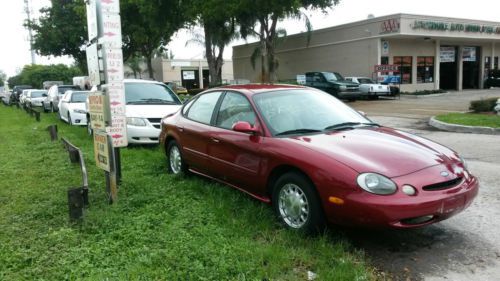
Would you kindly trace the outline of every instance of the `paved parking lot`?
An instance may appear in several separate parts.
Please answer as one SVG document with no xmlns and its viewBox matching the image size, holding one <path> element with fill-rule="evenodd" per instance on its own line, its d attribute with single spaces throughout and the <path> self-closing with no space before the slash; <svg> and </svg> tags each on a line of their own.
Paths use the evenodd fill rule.
<svg viewBox="0 0 500 281">
<path fill-rule="evenodd" d="M 480 180 L 480 193 L 472 205 L 467 210 L 448 220 L 420 229 L 399 231 L 395 230 L 371 231 L 346 230 L 346 234 L 353 244 L 366 252 L 369 259 L 382 270 L 391 272 L 397 280 L 500 280 L 500 136 L 452 133 L 438 131 L 428 126 L 427 122 L 430 116 L 449 111 L 466 111 L 470 100 L 485 97 L 500 96 L 500 90 L 455 92 L 435 97 L 408 98 L 404 97 L 400 100 L 359 101 L 349 104 L 355 108 L 366 112 L 375 122 L 414 133 L 450 147 L 462 154 L 468 163 L 470 169 Z"/>
</svg>

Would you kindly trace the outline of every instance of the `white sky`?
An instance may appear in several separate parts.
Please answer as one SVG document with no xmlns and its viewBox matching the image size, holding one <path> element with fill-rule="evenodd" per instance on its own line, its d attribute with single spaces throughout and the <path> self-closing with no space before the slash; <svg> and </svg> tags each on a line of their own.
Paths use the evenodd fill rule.
<svg viewBox="0 0 500 281">
<path fill-rule="evenodd" d="M 308 11 L 307 13 L 313 25 L 313 29 L 317 29 L 366 19 L 369 13 L 377 16 L 399 13 L 406 13 L 493 21 L 500 21 L 500 0 L 477 0 L 470 2 L 451 0 L 341 0 L 341 3 L 326 15 L 318 11 Z M 8 76 L 13 76 L 26 64 L 32 62 L 29 50 L 28 33 L 22 25 L 25 17 L 23 0 L 3 0 L 0 12 L 0 70 L 6 72 Z M 192 45 L 184 46 L 191 36 L 191 32 L 184 30 L 179 32 L 173 37 L 169 47 L 173 52 L 176 59 L 203 58 L 203 47 Z M 305 31 L 304 22 L 286 21 L 280 25 L 287 29 L 288 34 L 296 33 Z M 41 64 L 64 63 L 72 63 L 69 58 L 51 58 L 37 56 L 37 63 Z M 30 0 L 36 18 L 38 9 L 49 4 L 49 0 Z M 229 60 L 232 55 L 232 49 L 228 45 L 224 57 Z M 245 43 L 241 40 L 233 43 L 237 45 Z M 248 41 L 256 41 L 251 39 Z"/>
</svg>

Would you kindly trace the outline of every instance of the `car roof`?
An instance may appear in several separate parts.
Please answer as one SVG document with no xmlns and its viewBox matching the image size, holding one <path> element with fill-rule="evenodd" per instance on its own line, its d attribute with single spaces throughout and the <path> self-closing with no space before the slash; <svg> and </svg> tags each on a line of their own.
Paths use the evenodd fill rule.
<svg viewBox="0 0 500 281">
<path fill-rule="evenodd" d="M 144 83 L 157 84 L 161 84 L 163 85 L 164 83 L 153 80 L 134 79 L 124 79 L 123 82 L 126 83 Z"/>
<path fill-rule="evenodd" d="M 299 85 L 283 84 L 244 84 L 240 85 L 228 85 L 216 88 L 210 90 L 217 90 L 215 89 L 224 90 L 234 90 L 247 93 L 250 95 L 266 92 L 281 90 L 300 89 L 308 89 L 308 87 L 303 86 Z"/>
</svg>

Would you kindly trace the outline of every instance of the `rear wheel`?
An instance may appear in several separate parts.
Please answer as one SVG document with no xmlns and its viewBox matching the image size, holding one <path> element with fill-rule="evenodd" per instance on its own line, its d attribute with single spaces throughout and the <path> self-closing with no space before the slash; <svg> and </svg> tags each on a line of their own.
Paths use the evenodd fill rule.
<svg viewBox="0 0 500 281">
<path fill-rule="evenodd" d="M 180 149 L 176 141 L 173 140 L 168 143 L 166 151 L 167 157 L 167 169 L 169 173 L 176 175 L 187 172 L 187 166 L 184 162 Z"/>
<path fill-rule="evenodd" d="M 46 106 L 44 102 L 42 102 L 42 106 L 43 110 L 45 113 L 49 112 L 49 111 Z"/>
<path fill-rule="evenodd" d="M 294 172 L 290 172 L 283 175 L 277 180 L 273 190 L 272 201 L 274 210 L 279 220 L 289 228 L 309 233 L 315 233 L 322 230 L 325 226 L 325 222 L 322 207 L 314 186 L 307 178 L 299 173 Z"/>
<path fill-rule="evenodd" d="M 93 134 L 93 129 L 92 129 L 90 120 L 89 116 L 85 117 L 87 118 L 87 132 L 89 136 L 92 136 Z"/>
<path fill-rule="evenodd" d="M 52 113 L 56 112 L 55 108 L 52 102 L 50 104 L 50 112 Z"/>
</svg>

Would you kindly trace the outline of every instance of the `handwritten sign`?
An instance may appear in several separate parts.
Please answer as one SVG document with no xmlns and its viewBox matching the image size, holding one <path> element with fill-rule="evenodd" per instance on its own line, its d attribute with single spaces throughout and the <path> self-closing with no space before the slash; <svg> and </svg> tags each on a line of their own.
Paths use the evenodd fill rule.
<svg viewBox="0 0 500 281">
<path fill-rule="evenodd" d="M 104 132 L 100 132 L 96 131 L 95 133 L 94 131 L 94 152 L 95 160 L 97 167 L 109 172 L 110 170 L 110 159 L 111 157 L 109 153 L 108 135 Z"/>
</svg>

